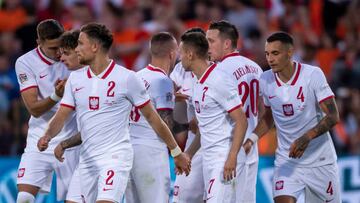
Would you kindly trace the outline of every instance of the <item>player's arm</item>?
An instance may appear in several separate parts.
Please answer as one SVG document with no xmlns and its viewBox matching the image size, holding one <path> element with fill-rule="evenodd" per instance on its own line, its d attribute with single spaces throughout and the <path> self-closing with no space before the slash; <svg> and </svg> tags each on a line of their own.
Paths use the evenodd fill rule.
<svg viewBox="0 0 360 203">
<path fill-rule="evenodd" d="M 81 135 L 82 134 L 78 133 L 77 134 L 67 139 L 62 141 L 58 144 L 54 150 L 55 157 L 61 162 L 63 162 L 64 159 L 63 156 L 65 150 L 79 145 L 82 143 Z"/>
<path fill-rule="evenodd" d="M 161 118 L 165 123 L 168 127 L 169 129 L 173 129 L 175 124 L 174 122 L 173 115 L 173 110 L 171 109 L 158 109 L 157 112 Z"/>
<path fill-rule="evenodd" d="M 308 131 L 302 136 L 299 138 L 292 144 L 290 148 L 289 157 L 294 158 L 299 158 L 302 156 L 308 145 L 311 140 L 323 134 L 331 129 L 340 120 L 338 111 L 336 103 L 334 98 L 332 97 L 320 103 L 320 107 L 322 110 L 326 115 L 321 119 L 317 125 Z"/>
<path fill-rule="evenodd" d="M 56 136 L 61 130 L 63 127 L 65 122 L 68 117 L 72 112 L 75 109 L 65 106 L 60 106 L 60 107 L 56 113 L 50 121 L 46 130 L 43 136 L 39 139 L 38 143 L 38 147 L 40 151 L 45 151 L 48 146 L 48 144 L 52 138 Z"/>
<path fill-rule="evenodd" d="M 194 130 L 194 134 L 196 135 L 191 144 L 186 151 L 186 152 L 189 156 L 191 160 L 193 157 L 200 148 L 201 147 L 201 143 L 200 141 L 201 137 L 200 132 L 197 127 L 196 133 Z"/>
<path fill-rule="evenodd" d="M 38 97 L 38 90 L 37 88 L 33 88 L 25 89 L 27 90 L 21 92 L 21 95 L 23 99 L 25 105 L 30 114 L 36 118 L 42 115 L 46 112 L 50 110 L 61 98 L 63 96 L 65 83 L 66 83 L 66 80 L 58 80 L 55 85 L 55 91 L 51 96 L 44 99 L 39 100 Z"/>
<path fill-rule="evenodd" d="M 234 123 L 232 144 L 230 149 L 229 154 L 224 166 L 224 179 L 228 181 L 234 178 L 236 173 L 236 169 L 237 159 L 238 153 L 243 143 L 247 128 L 248 124 L 246 116 L 242 109 L 243 108 L 237 108 L 233 110 L 232 109 L 230 113 L 229 114 Z"/>
<path fill-rule="evenodd" d="M 141 112 L 148 122 L 152 127 L 159 137 L 161 137 L 164 142 L 165 142 L 167 146 L 171 151 L 171 153 L 175 160 L 175 162 L 180 172 L 184 171 L 187 175 L 189 173 L 190 169 L 190 159 L 185 154 L 181 152 L 181 150 L 177 144 L 170 130 L 155 110 L 151 102 L 149 102 L 141 108 L 140 109 Z"/>
</svg>

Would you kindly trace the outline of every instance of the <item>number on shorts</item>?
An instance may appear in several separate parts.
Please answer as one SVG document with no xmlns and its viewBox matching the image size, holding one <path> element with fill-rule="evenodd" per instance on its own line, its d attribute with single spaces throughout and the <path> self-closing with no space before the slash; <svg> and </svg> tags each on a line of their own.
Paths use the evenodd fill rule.
<svg viewBox="0 0 360 203">
<path fill-rule="evenodd" d="M 333 190 L 332 183 L 330 180 L 329 183 L 326 193 L 330 193 L 328 194 L 333 195 Z"/>
<path fill-rule="evenodd" d="M 250 117 L 250 111 L 251 109 L 251 113 L 255 116 L 257 116 L 258 112 L 258 108 L 257 103 L 258 103 L 259 87 L 259 81 L 256 79 L 252 79 L 249 84 L 245 81 L 241 82 L 238 86 L 238 91 L 240 96 L 241 95 L 242 104 L 244 105 L 244 109 L 247 111 L 245 113 L 248 118 Z M 250 97 L 250 100 L 249 105 L 245 106 L 248 97 Z"/>
<path fill-rule="evenodd" d="M 113 181 L 114 171 L 112 170 L 108 170 L 107 172 L 107 176 L 108 176 L 106 180 L 106 185 L 113 185 Z"/>
<path fill-rule="evenodd" d="M 215 180 L 216 179 L 212 179 L 209 181 L 209 185 L 208 194 L 210 194 L 213 184 Z"/>
</svg>

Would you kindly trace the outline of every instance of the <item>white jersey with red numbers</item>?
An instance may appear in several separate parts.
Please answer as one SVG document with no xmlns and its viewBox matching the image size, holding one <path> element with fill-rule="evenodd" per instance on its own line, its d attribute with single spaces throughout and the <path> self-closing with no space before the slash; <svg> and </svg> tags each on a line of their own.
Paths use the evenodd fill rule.
<svg viewBox="0 0 360 203">
<path fill-rule="evenodd" d="M 158 110 L 173 110 L 174 106 L 174 99 L 173 95 L 174 91 L 174 87 L 171 80 L 162 69 L 149 65 L 143 69 L 136 73 L 137 77 L 143 81 L 145 85 L 147 91 L 150 96 L 151 101 L 154 107 Z M 156 147 L 166 148 L 166 145 L 163 141 L 155 132 L 146 119 L 141 113 L 138 108 L 134 106 L 130 114 L 130 128 L 131 144 L 143 144 L 151 146 Z"/>
<path fill-rule="evenodd" d="M 244 141 L 251 135 L 258 122 L 258 110 L 259 88 L 259 82 L 260 76 L 263 72 L 259 65 L 247 58 L 242 56 L 238 53 L 231 53 L 223 58 L 222 60 L 218 65 L 217 69 L 224 71 L 230 78 L 234 79 L 238 89 L 238 93 L 240 96 L 246 116 L 247 116 L 248 126 Z M 241 152 L 239 154 L 239 161 L 246 161 L 246 163 L 252 163 L 258 160 L 258 148 L 255 144 L 254 147 L 247 156 Z"/>
<path fill-rule="evenodd" d="M 64 79 L 68 77 L 70 73 L 65 65 L 59 62 L 56 62 L 46 57 L 41 51 L 39 47 L 18 58 L 15 65 L 16 72 L 21 92 L 25 91 L 31 88 L 38 88 L 38 99 L 42 100 L 50 96 L 55 90 L 55 84 L 58 79 Z M 24 152 L 38 152 L 37 143 L 40 138 L 44 133 L 48 125 L 49 120 L 51 119 L 59 107 L 57 103 L 54 107 L 37 118 L 32 115 L 29 121 L 29 126 L 27 140 L 27 145 Z M 75 116 L 73 114 L 66 122 L 63 129 L 60 132 L 49 144 L 49 146 L 45 152 L 53 154 L 54 149 L 60 141 L 65 139 L 70 136 L 72 136 L 77 133 L 77 128 Z"/>
<path fill-rule="evenodd" d="M 127 69 L 116 64 L 113 60 L 106 69 L 98 75 L 93 74 L 90 68 L 86 67 L 76 71 L 72 72 L 66 84 L 65 91 L 61 104 L 75 110 L 78 124 L 81 133 L 82 143 L 80 158 L 80 163 L 82 166 L 90 165 L 99 160 L 112 158 L 105 156 L 109 154 L 121 154 L 119 156 L 126 156 L 126 152 L 132 153 L 129 135 L 129 117 L 132 105 L 136 106 L 140 108 L 150 101 L 145 89 L 143 82 L 137 78 L 135 73 Z"/>
<path fill-rule="evenodd" d="M 301 158 L 297 159 L 289 158 L 289 150 L 291 145 L 295 140 L 303 135 L 309 130 L 318 124 L 324 115 L 319 105 L 321 102 L 334 97 L 334 95 L 328 84 L 324 75 L 320 68 L 300 63 L 294 62 L 295 71 L 291 79 L 287 83 L 282 82 L 280 78 L 270 70 L 263 73 L 260 82 L 260 87 L 262 91 L 265 105 L 271 108 L 277 131 L 278 147 L 276 151 L 276 156 L 275 165 L 290 164 L 305 167 L 314 167 L 334 163 L 337 159 L 336 154 L 329 132 L 327 132 L 312 140 L 310 142 Z"/>
<path fill-rule="evenodd" d="M 203 163 L 225 162 L 226 158 L 231 146 L 232 138 L 232 129 L 233 131 L 232 121 L 229 115 L 230 112 L 238 108 L 241 108 L 241 102 L 235 85 L 232 80 L 226 80 L 227 75 L 218 69 L 216 69 L 217 64 L 212 64 L 204 73 L 194 85 L 193 96 L 193 104 L 195 108 L 196 115 L 201 136 L 201 147 L 203 151 Z M 220 159 L 213 159 L 217 157 L 221 154 L 225 155 Z"/>
</svg>

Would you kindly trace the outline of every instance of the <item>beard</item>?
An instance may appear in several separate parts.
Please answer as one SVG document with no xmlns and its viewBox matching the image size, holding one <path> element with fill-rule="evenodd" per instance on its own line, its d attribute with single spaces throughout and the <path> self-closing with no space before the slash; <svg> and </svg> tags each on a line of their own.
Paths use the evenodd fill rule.
<svg viewBox="0 0 360 203">
<path fill-rule="evenodd" d="M 90 64 L 92 60 L 91 59 L 81 58 L 83 57 L 80 58 L 79 56 L 79 63 L 82 65 L 90 65 Z"/>
</svg>

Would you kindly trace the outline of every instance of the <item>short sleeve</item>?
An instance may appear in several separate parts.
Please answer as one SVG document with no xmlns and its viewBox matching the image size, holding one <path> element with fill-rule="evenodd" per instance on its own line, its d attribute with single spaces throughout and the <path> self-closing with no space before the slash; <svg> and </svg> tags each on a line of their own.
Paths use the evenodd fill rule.
<svg viewBox="0 0 360 203">
<path fill-rule="evenodd" d="M 24 91 L 31 88 L 36 87 L 38 86 L 35 75 L 29 66 L 24 63 L 23 61 L 19 60 L 17 60 L 15 64 L 15 67 L 17 79 L 20 87 L 20 92 Z"/>
<path fill-rule="evenodd" d="M 217 82 L 213 83 L 212 87 L 213 89 L 213 96 L 216 101 L 229 113 L 236 109 L 241 107 L 242 105 L 235 82 L 233 80 L 219 79 L 222 78 L 226 78 L 226 75 L 219 72 L 213 73 L 214 74 L 218 74 L 218 78 Z"/>
<path fill-rule="evenodd" d="M 325 100 L 330 98 L 334 97 L 334 94 L 331 89 L 328 83 L 324 74 L 321 70 L 320 68 L 316 68 L 313 72 L 310 78 L 311 78 L 310 87 L 311 85 L 312 90 L 313 90 L 317 100 L 320 103 Z"/>
<path fill-rule="evenodd" d="M 66 83 L 63 97 L 61 101 L 61 106 L 63 106 L 71 108 L 74 110 L 75 110 L 75 101 L 72 89 L 72 82 L 73 74 L 72 72 L 69 78 Z"/>
<path fill-rule="evenodd" d="M 169 78 L 165 78 L 157 81 L 155 82 L 159 84 L 154 84 L 152 90 L 155 91 L 153 97 L 154 104 L 157 110 L 172 110 L 174 107 L 174 93 L 173 95 L 174 89 L 173 84 L 171 80 Z"/>
<path fill-rule="evenodd" d="M 133 105 L 139 108 L 143 107 L 145 105 L 150 101 L 149 96 L 145 88 L 145 86 L 143 82 L 136 76 L 134 72 L 131 71 L 127 79 L 127 96 Z"/>
</svg>

